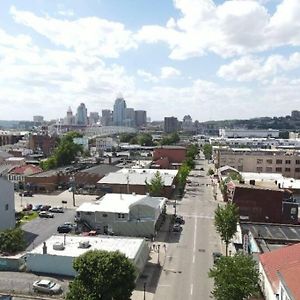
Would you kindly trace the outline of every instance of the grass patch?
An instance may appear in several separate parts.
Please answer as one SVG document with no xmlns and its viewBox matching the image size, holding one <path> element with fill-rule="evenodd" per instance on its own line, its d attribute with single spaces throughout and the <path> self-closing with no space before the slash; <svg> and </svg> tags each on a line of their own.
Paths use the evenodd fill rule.
<svg viewBox="0 0 300 300">
<path fill-rule="evenodd" d="M 24 212 L 24 216 L 21 218 L 19 222 L 21 223 L 19 224 L 23 224 L 29 222 L 38 217 L 38 212 L 34 211 L 30 211 L 28 212 Z"/>
</svg>

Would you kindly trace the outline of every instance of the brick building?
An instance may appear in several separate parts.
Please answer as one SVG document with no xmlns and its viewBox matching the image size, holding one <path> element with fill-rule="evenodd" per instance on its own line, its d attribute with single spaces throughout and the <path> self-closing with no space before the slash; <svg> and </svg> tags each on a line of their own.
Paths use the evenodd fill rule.
<svg viewBox="0 0 300 300">
<path fill-rule="evenodd" d="M 52 137 L 48 135 L 41 135 L 33 134 L 35 135 L 30 135 L 29 140 L 29 148 L 34 151 L 41 151 L 43 152 L 45 156 L 47 156 L 51 155 L 56 145 L 57 141 L 56 137 Z"/>
<path fill-rule="evenodd" d="M 186 155 L 187 151 L 185 147 L 179 146 L 162 146 L 154 149 L 153 154 L 153 162 L 158 168 L 165 169 L 169 169 L 176 168 L 186 159 Z"/>
</svg>

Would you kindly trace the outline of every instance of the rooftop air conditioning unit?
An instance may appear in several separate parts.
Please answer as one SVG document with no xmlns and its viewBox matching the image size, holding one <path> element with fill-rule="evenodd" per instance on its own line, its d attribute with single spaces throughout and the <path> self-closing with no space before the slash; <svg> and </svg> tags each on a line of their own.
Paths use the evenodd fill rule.
<svg viewBox="0 0 300 300">
<path fill-rule="evenodd" d="M 84 248 L 85 249 L 90 247 L 91 246 L 89 242 L 90 241 L 80 241 L 79 244 L 78 248 Z"/>
<path fill-rule="evenodd" d="M 64 244 L 60 242 L 57 242 L 53 244 L 53 249 L 55 250 L 59 250 L 60 251 L 65 249 L 65 248 Z"/>
</svg>

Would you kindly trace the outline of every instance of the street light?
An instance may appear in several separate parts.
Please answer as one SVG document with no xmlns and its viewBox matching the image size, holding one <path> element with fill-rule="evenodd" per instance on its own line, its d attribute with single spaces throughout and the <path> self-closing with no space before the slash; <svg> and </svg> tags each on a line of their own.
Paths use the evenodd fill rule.
<svg viewBox="0 0 300 300">
<path fill-rule="evenodd" d="M 70 176 L 69 181 L 71 185 L 72 191 L 73 204 L 74 208 L 76 206 L 75 199 L 75 189 L 76 187 L 75 176 Z"/>
<path fill-rule="evenodd" d="M 146 300 L 146 283 L 145 281 L 143 287 L 144 295 L 143 299 Z"/>
</svg>

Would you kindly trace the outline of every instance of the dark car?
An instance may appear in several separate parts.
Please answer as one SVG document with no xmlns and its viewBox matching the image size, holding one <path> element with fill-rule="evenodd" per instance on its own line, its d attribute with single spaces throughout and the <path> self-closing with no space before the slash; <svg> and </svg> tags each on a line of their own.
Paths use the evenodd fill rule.
<svg viewBox="0 0 300 300">
<path fill-rule="evenodd" d="M 213 258 L 213 262 L 215 263 L 222 257 L 222 253 L 218 252 L 213 252 L 212 254 Z"/>
<path fill-rule="evenodd" d="M 33 207 L 32 204 L 27 204 L 23 209 L 23 211 L 28 211 L 32 210 Z"/>
<path fill-rule="evenodd" d="M 34 194 L 30 191 L 24 191 L 23 196 L 26 197 L 32 197 L 33 195 Z"/>
<path fill-rule="evenodd" d="M 67 224 L 64 224 L 57 227 L 57 232 L 60 233 L 67 233 L 71 232 L 73 227 Z"/>
<path fill-rule="evenodd" d="M 178 224 L 182 224 L 181 225 L 185 224 L 185 221 L 182 216 L 178 215 L 176 215 L 175 218 L 174 222 Z"/>
<path fill-rule="evenodd" d="M 52 207 L 49 205 L 42 205 L 42 208 L 41 206 L 40 211 L 47 211 Z"/>
<path fill-rule="evenodd" d="M 44 205 L 39 204 L 38 205 L 34 205 L 32 209 L 34 211 L 39 211 L 42 207 Z"/>
<path fill-rule="evenodd" d="M 42 211 L 39 213 L 39 217 L 42 218 L 54 218 L 54 214 L 52 213 L 46 212 L 48 211 Z"/>
</svg>

